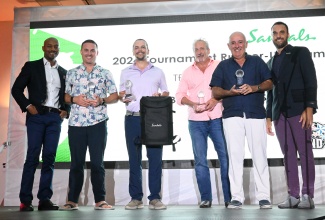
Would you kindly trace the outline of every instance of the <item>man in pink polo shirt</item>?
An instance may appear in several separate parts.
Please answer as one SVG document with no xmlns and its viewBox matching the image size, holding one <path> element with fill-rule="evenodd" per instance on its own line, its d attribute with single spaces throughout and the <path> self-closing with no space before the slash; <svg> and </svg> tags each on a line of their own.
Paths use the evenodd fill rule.
<svg viewBox="0 0 325 220">
<path fill-rule="evenodd" d="M 187 105 L 189 114 L 188 117 L 189 122 L 188 126 L 191 138 L 195 162 L 195 171 L 198 185 L 201 196 L 200 208 L 207 208 L 211 207 L 212 201 L 212 194 L 209 168 L 207 158 L 208 136 L 212 140 L 214 147 L 217 152 L 220 164 L 222 186 L 223 190 L 225 206 L 227 207 L 231 199 L 230 186 L 228 176 L 228 157 L 225 139 L 224 136 L 222 122 L 222 103 L 213 98 L 211 89 L 209 85 L 211 80 L 212 75 L 217 66 L 219 61 L 212 60 L 209 56 L 210 51 L 208 42 L 202 39 L 197 39 L 193 45 L 193 49 L 195 56 L 195 62 L 183 72 L 176 95 L 177 103 L 181 105 Z"/>
</svg>

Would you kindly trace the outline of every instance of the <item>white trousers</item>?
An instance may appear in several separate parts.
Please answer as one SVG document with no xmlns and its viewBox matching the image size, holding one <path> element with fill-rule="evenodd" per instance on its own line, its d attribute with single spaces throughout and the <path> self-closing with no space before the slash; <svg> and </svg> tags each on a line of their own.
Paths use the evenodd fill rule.
<svg viewBox="0 0 325 220">
<path fill-rule="evenodd" d="M 252 156 L 253 164 L 253 171 L 254 175 L 256 196 L 257 200 L 270 200 L 270 189 L 269 170 L 267 160 L 267 154 L 266 119 L 250 119 L 238 117 L 231 117 L 223 120 L 224 131 L 227 144 L 227 148 L 229 157 L 229 176 L 232 198 L 232 200 L 237 200 L 243 203 L 245 199 L 243 188 L 243 162 L 245 155 L 245 136 L 246 136 L 248 147 Z"/>
</svg>

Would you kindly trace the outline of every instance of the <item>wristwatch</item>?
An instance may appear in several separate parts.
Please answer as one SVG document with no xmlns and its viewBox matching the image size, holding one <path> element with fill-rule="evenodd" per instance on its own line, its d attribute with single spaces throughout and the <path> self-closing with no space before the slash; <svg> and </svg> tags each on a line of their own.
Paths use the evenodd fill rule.
<svg viewBox="0 0 325 220">
<path fill-rule="evenodd" d="M 102 102 L 101 105 L 104 105 L 105 104 L 105 100 L 106 99 L 102 98 Z"/>
<path fill-rule="evenodd" d="M 257 87 L 257 91 L 261 91 L 261 88 L 259 84 Z"/>
<path fill-rule="evenodd" d="M 73 103 L 73 98 L 75 97 L 71 96 L 70 101 L 72 105 Z"/>
</svg>

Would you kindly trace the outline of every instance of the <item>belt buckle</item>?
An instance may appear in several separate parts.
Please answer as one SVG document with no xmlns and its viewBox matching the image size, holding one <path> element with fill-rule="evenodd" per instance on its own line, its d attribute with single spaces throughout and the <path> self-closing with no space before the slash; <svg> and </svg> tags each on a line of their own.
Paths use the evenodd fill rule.
<svg viewBox="0 0 325 220">
<path fill-rule="evenodd" d="M 50 110 L 50 108 L 46 106 L 43 106 L 42 109 L 44 113 L 50 112 L 49 108 Z"/>
<path fill-rule="evenodd" d="M 135 112 L 127 110 L 126 115 L 127 116 L 140 116 L 140 112 Z"/>
<path fill-rule="evenodd" d="M 48 107 L 48 112 L 57 113 L 59 113 L 58 109 L 57 109 L 53 107 Z"/>
<path fill-rule="evenodd" d="M 140 116 L 140 112 L 132 112 L 132 116 Z"/>
</svg>

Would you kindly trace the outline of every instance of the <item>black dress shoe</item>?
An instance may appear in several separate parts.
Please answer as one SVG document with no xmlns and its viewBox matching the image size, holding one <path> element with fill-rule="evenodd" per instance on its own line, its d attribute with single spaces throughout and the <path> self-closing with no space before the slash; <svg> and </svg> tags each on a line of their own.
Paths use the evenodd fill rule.
<svg viewBox="0 0 325 220">
<path fill-rule="evenodd" d="M 30 202 L 29 204 L 25 203 L 21 203 L 20 206 L 20 211 L 34 211 L 34 208 L 32 204 Z"/>
<path fill-rule="evenodd" d="M 40 211 L 47 210 L 58 210 L 59 208 L 59 206 L 53 203 L 49 200 L 44 200 L 46 201 L 40 201 L 38 206 L 38 210 Z"/>
<path fill-rule="evenodd" d="M 199 206 L 201 208 L 210 208 L 212 203 L 212 201 L 205 200 L 201 202 Z"/>
<path fill-rule="evenodd" d="M 227 208 L 230 203 L 231 202 L 225 202 L 225 207 Z"/>
</svg>

